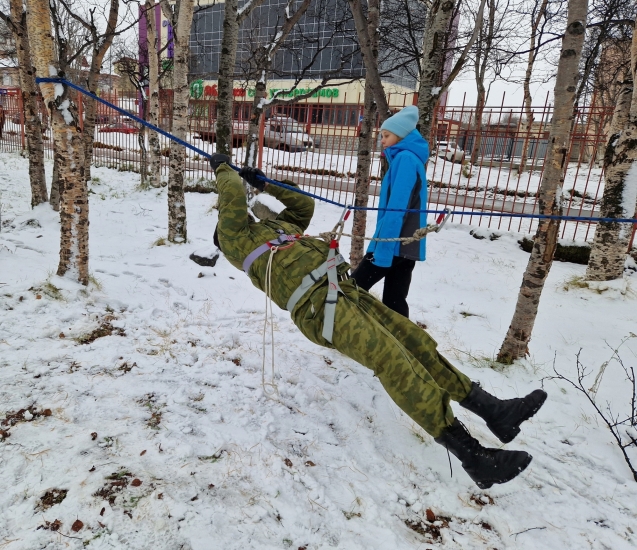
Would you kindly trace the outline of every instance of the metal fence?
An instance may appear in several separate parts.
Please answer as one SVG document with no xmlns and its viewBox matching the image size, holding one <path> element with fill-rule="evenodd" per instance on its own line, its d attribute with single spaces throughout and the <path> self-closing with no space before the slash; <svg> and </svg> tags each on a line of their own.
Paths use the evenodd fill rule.
<svg viewBox="0 0 637 550">
<path fill-rule="evenodd" d="M 538 213 L 538 191 L 548 150 L 548 132 L 553 113 L 548 97 L 543 105 L 532 107 L 532 125 L 523 106 L 500 106 L 486 108 L 477 124 L 475 108 L 464 105 L 440 107 L 436 114 L 435 135 L 430 139 L 431 157 L 427 167 L 429 186 L 429 209 L 448 208 L 468 213 L 454 216 L 452 221 L 484 226 L 495 229 L 533 232 L 537 226 L 536 220 L 471 215 L 472 212 Z M 294 180 L 304 189 L 339 202 L 352 202 L 355 183 L 358 135 L 363 109 L 363 98 L 358 94 L 352 97 L 343 94 L 338 100 L 310 99 L 274 108 L 261 123 L 259 165 L 272 178 Z M 597 217 L 604 184 L 602 162 L 612 110 L 593 106 L 580 107 L 575 114 L 574 132 L 568 155 L 569 163 L 563 189 L 564 215 Z M 100 103 L 95 138 L 94 161 L 95 165 L 138 171 L 140 163 L 140 144 L 137 124 Z M 23 150 L 26 146 L 21 100 L 18 89 L 0 89 L 0 101 L 4 114 L 4 123 L 0 137 L 0 151 Z M 189 141 L 210 154 L 215 151 L 214 128 L 216 116 L 216 99 L 191 100 L 189 112 Z M 270 139 L 275 118 L 292 118 L 312 142 L 314 147 L 296 150 L 284 141 Z M 233 161 L 240 165 L 245 157 L 244 140 L 251 104 L 244 98 L 238 98 L 234 105 Z M 186 176 L 194 181 L 212 179 L 213 175 L 207 162 L 191 151 L 187 151 Z M 375 205 L 380 191 L 380 151 L 377 125 L 374 134 L 370 205 Z M 567 222 L 562 225 L 561 238 L 591 240 L 595 223 Z M 172 94 L 163 92 L 160 103 L 160 125 L 169 131 Z M 113 95 L 104 99 L 137 114 L 137 99 Z M 388 97 L 393 109 L 416 103 L 414 94 Z M 47 126 L 44 134 L 46 156 L 52 158 L 52 141 L 46 113 L 42 108 L 42 120 Z M 162 174 L 168 171 L 168 139 L 161 137 L 163 156 Z M 527 145 L 527 160 L 523 171 L 519 170 L 522 150 Z M 78 93 L 78 105 L 83 106 Z"/>
</svg>

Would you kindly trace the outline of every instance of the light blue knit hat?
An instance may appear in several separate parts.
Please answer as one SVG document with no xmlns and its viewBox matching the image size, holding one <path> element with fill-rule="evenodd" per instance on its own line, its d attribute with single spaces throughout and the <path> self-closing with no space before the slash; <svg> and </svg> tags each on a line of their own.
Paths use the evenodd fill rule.
<svg viewBox="0 0 637 550">
<path fill-rule="evenodd" d="M 381 127 L 381 130 L 387 130 L 402 139 L 414 130 L 415 130 L 418 120 L 418 108 L 415 106 L 408 106 L 384 121 Z"/>
</svg>

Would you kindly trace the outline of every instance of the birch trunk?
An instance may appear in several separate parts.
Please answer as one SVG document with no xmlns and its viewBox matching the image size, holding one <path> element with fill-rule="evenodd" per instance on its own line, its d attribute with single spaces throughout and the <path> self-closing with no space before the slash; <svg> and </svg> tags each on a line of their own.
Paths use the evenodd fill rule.
<svg viewBox="0 0 637 550">
<path fill-rule="evenodd" d="M 373 143 L 373 132 L 378 111 L 378 92 L 372 80 L 366 79 L 364 94 L 364 111 L 360 131 L 358 147 L 355 190 L 355 206 L 366 207 L 368 203 L 371 171 L 371 166 Z M 351 239 L 350 264 L 354 270 L 359 264 L 365 254 L 365 242 L 363 238 L 366 233 L 367 210 L 354 210 L 352 234 L 360 238 Z M 366 27 L 369 40 L 370 39 L 371 61 L 377 68 L 378 58 L 379 36 L 378 29 L 380 17 L 378 2 L 374 1 L 369 3 L 368 17 Z M 385 98 L 384 89 L 382 97 Z"/>
<path fill-rule="evenodd" d="M 445 56 L 445 46 L 452 18 L 455 11 L 455 0 L 434 0 L 430 8 L 423 41 L 423 51 L 418 101 L 419 119 L 418 128 L 423 138 L 429 141 L 431 137 L 434 122 L 435 110 L 442 92 L 441 82 Z"/>
<path fill-rule="evenodd" d="M 60 218 L 61 223 L 60 238 L 60 257 L 57 275 L 70 277 L 87 286 L 89 277 L 88 264 L 89 251 L 88 244 L 89 208 L 87 187 L 84 172 L 84 151 L 77 113 L 77 109 L 67 88 L 59 84 L 46 83 L 41 85 L 44 101 L 51 114 L 51 120 L 56 158 L 59 164 L 61 195 Z M 46 76 L 58 74 L 57 65 L 54 54 L 49 3 L 38 0 L 27 0 L 27 14 L 33 60 L 37 73 Z"/>
<path fill-rule="evenodd" d="M 186 140 L 189 95 L 188 78 L 189 40 L 194 8 L 194 2 L 190 0 L 179 0 L 175 3 L 173 13 L 167 0 L 162 0 L 162 8 L 166 15 L 170 14 L 173 25 L 174 59 L 173 78 L 173 87 L 174 93 L 172 119 L 172 134 L 182 140 Z M 171 140 L 169 159 L 168 202 L 168 240 L 173 243 L 186 243 L 187 237 L 186 208 L 184 190 L 184 169 L 186 156 L 185 147 Z"/>
<path fill-rule="evenodd" d="M 58 157 L 55 153 L 55 143 L 54 146 L 54 159 L 52 176 L 51 189 L 50 195 L 49 202 L 51 206 L 54 211 L 58 212 L 60 208 L 60 202 L 61 198 L 60 193 L 60 174 Z"/>
<path fill-rule="evenodd" d="M 538 203 L 540 213 L 546 215 L 560 215 L 562 211 L 561 199 L 564 179 L 568 163 L 569 146 L 573 123 L 573 109 L 577 87 L 579 63 L 585 35 L 588 1 L 584 0 L 569 0 L 567 26 L 562 43 L 561 55 L 559 60 L 554 95 L 555 108 L 549 138 L 550 150 L 547 155 L 547 161 L 540 186 Z M 528 347 L 537 313 L 542 290 L 551 267 L 557 242 L 560 223 L 556 220 L 540 220 L 534 240 L 534 244 L 523 279 L 512 321 L 497 358 L 499 362 L 510 364 L 516 359 L 523 357 L 528 353 Z"/>
<path fill-rule="evenodd" d="M 477 86 L 477 93 L 476 108 L 474 124 L 475 137 L 472 149 L 470 161 L 472 165 L 476 165 L 480 151 L 482 139 L 482 120 L 485 106 L 486 96 L 486 90 L 482 81 L 478 81 Z"/>
<path fill-rule="evenodd" d="M 296 24 L 311 4 L 311 0 L 304 0 L 294 14 L 289 13 L 290 1 L 286 7 L 284 23 L 274 39 L 266 46 L 259 47 L 256 53 L 257 67 L 260 74 L 255 86 L 255 95 L 253 103 L 246 142 L 246 151 L 245 166 L 256 166 L 259 147 L 262 145 L 258 142 L 260 120 L 266 103 L 267 91 L 267 79 L 276 53 Z M 246 184 L 246 193 L 250 199 L 253 194 L 252 188 Z"/>
<path fill-rule="evenodd" d="M 631 51 L 632 60 L 631 64 L 632 78 L 622 90 L 615 111 L 611 128 L 611 133 L 604 157 L 605 184 L 600 211 L 601 217 L 616 218 L 631 218 L 636 211 L 637 193 L 637 88 L 635 81 L 637 74 L 637 32 L 634 31 Z M 630 223 L 600 222 L 597 227 L 585 278 L 592 281 L 606 281 L 622 278 L 628 245 L 632 228 Z"/>
<path fill-rule="evenodd" d="M 97 93 L 100 74 L 104 57 L 113 42 L 118 18 L 119 0 L 111 0 L 105 35 L 100 36 L 94 24 L 85 24 L 92 35 L 92 53 L 87 82 L 87 89 L 94 94 Z M 83 140 L 85 159 L 85 175 L 87 182 L 91 177 L 91 167 L 93 155 L 93 147 L 95 131 L 97 107 L 97 102 L 88 96 L 82 95 L 79 101 L 83 101 L 84 109 L 83 132 Z"/>
<path fill-rule="evenodd" d="M 548 0 L 543 0 L 537 12 L 532 14 L 530 44 L 525 75 L 523 82 L 524 100 L 524 106 L 526 119 L 525 128 L 525 137 L 522 149 L 520 163 L 518 169 L 518 176 L 522 174 L 526 169 L 526 164 L 528 159 L 528 155 L 530 136 L 534 121 L 534 116 L 532 108 L 532 98 L 530 90 L 530 84 L 535 61 L 537 57 L 537 51 L 535 51 L 539 26 L 543 18 L 545 17 Z"/>
<path fill-rule="evenodd" d="M 362 9 L 361 0 L 349 0 L 350 8 L 353 16 L 365 68 L 365 74 L 366 90 L 369 82 L 369 87 L 373 92 L 382 124 L 392 114 L 388 104 L 378 69 L 378 41 L 377 30 L 380 17 L 380 5 L 378 0 L 368 0 L 368 12 L 366 17 Z"/>
<path fill-rule="evenodd" d="M 159 127 L 159 64 L 157 42 L 157 36 L 155 18 L 155 7 L 154 0 L 147 0 L 144 8 L 147 27 L 147 44 L 149 72 L 148 120 L 152 125 Z M 148 131 L 149 139 L 148 140 L 150 152 L 150 166 L 148 183 L 152 187 L 157 188 L 161 186 L 161 147 L 158 133 L 154 130 L 150 129 Z"/>
<path fill-rule="evenodd" d="M 233 89 L 239 29 L 238 13 L 238 0 L 226 0 L 223 25 L 223 33 L 219 63 L 219 70 L 216 127 L 215 133 L 216 141 L 216 152 L 231 156 L 232 150 L 233 95 Z"/>
<path fill-rule="evenodd" d="M 22 0 L 11 0 L 10 8 L 12 24 L 11 28 L 14 37 L 18 62 L 18 70 L 24 113 L 25 129 L 29 159 L 29 172 L 31 192 L 31 204 L 32 208 L 40 204 L 47 202 L 48 198 L 44 165 L 44 147 L 42 135 L 42 126 L 39 114 L 37 87 L 35 81 L 35 71 L 32 64 L 28 38 L 27 22 Z"/>
<path fill-rule="evenodd" d="M 260 120 L 263 113 L 265 103 L 267 95 L 267 72 L 270 68 L 270 64 L 265 60 L 262 76 L 255 85 L 255 94 L 252 106 L 246 143 L 246 155 L 244 165 L 252 167 L 257 165 L 259 147 L 262 145 L 258 142 Z M 246 185 L 246 191 L 251 197 L 252 193 L 252 187 Z"/>
<path fill-rule="evenodd" d="M 377 105 L 374 99 L 374 94 L 370 84 L 366 81 L 365 85 L 364 112 L 359 138 L 355 190 L 355 207 L 367 207 L 368 203 L 370 182 L 373 141 L 373 132 L 377 111 Z M 351 241 L 350 263 L 354 270 L 362 260 L 365 252 L 365 241 L 361 238 L 355 239 Z M 352 235 L 364 237 L 366 233 L 367 210 L 355 210 L 353 217 Z"/>
<path fill-rule="evenodd" d="M 149 162 L 148 150 L 146 146 L 146 140 L 148 128 L 143 124 L 138 133 L 138 145 L 140 149 L 140 189 L 148 189 L 150 185 L 149 182 L 149 174 L 148 170 Z M 141 118 L 147 121 L 147 111 L 148 101 L 145 95 L 145 91 L 142 87 L 140 91 L 141 101 Z"/>
</svg>

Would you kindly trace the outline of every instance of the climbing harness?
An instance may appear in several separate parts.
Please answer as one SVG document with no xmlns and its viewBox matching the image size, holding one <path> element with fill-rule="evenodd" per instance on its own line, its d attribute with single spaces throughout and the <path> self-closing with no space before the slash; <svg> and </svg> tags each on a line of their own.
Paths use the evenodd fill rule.
<svg viewBox="0 0 637 550">
<path fill-rule="evenodd" d="M 245 273 L 247 274 L 252 264 L 256 259 L 269 250 L 272 250 L 275 246 L 277 249 L 283 246 L 286 242 L 290 242 L 292 244 L 302 236 L 298 235 L 284 235 L 282 230 L 277 230 L 280 234 L 277 238 L 267 242 L 253 250 L 245 259 L 242 266 Z"/>
</svg>

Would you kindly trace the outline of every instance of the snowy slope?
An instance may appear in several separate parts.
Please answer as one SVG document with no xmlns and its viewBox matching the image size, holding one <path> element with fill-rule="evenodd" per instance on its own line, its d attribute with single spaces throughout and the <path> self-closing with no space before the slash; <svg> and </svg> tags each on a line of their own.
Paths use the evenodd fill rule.
<svg viewBox="0 0 637 550">
<path fill-rule="evenodd" d="M 198 266 L 187 258 L 191 251 L 212 248 L 216 195 L 187 195 L 189 244 L 178 246 L 152 246 L 167 233 L 166 191 L 135 191 L 138 175 L 99 168 L 91 185 L 90 268 L 93 281 L 87 290 L 55 275 L 59 237 L 58 217 L 46 205 L 30 211 L 27 161 L 13 154 L 0 155 L 0 187 L 3 225 L 0 234 L 0 421 L 14 415 L 0 448 L 0 543 L 2 550 L 75 548 L 112 549 L 343 549 L 510 548 L 519 549 L 637 548 L 637 486 L 610 434 L 583 397 L 566 384 L 548 379 L 554 368 L 573 378 L 577 353 L 594 374 L 624 339 L 637 329 L 637 275 L 630 276 L 627 294 L 564 287 L 564 282 L 584 272 L 584 266 L 555 263 L 545 289 L 528 359 L 504 370 L 490 363 L 507 330 L 528 256 L 516 246 L 518 235 L 504 234 L 497 241 L 473 239 L 469 226 L 452 225 L 428 240 L 428 261 L 416 267 L 410 299 L 413 320 L 424 323 L 446 355 L 470 376 L 501 397 L 520 396 L 543 383 L 550 396 L 546 405 L 507 448 L 528 450 L 535 458 L 528 470 L 513 482 L 481 492 L 452 457 L 453 477 L 446 452 L 395 407 L 371 372 L 336 352 L 317 347 L 301 337 L 286 312 L 275 309 L 275 378 L 279 399 L 266 398 L 262 385 L 264 295 L 221 257 L 214 268 Z M 602 380 L 598 400 L 626 413 L 629 395 L 623 370 L 611 361 Z M 457 407 L 458 417 L 488 446 L 499 445 L 480 419 Z M 321 203 L 309 232 L 331 229 L 341 212 Z M 619 350 L 625 364 L 635 366 L 637 343 L 632 337 Z M 268 334 L 265 379 L 271 381 Z"/>
</svg>

